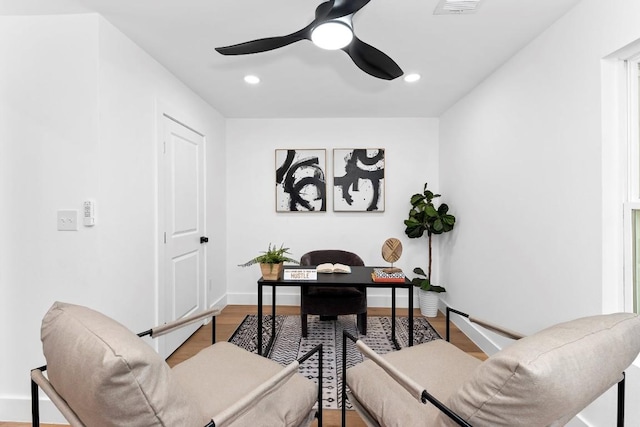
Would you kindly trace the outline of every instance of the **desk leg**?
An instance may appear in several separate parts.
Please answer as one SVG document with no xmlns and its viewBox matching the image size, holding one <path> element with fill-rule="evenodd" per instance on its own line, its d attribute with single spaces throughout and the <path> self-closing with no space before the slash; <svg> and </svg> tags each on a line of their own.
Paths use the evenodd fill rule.
<svg viewBox="0 0 640 427">
<path fill-rule="evenodd" d="M 396 324 L 396 286 L 393 286 L 392 289 L 392 320 L 391 318 L 392 324 L 392 341 L 395 346 L 397 350 L 400 350 L 400 347 L 397 341 L 395 332 Z"/>
<path fill-rule="evenodd" d="M 258 282 L 258 310 L 257 341 L 257 355 L 268 355 L 275 338 L 276 312 L 276 286 L 271 284 L 272 290 L 272 303 L 271 320 L 272 330 L 270 338 L 263 354 L 262 348 L 263 316 L 263 283 Z"/>
<path fill-rule="evenodd" d="M 258 281 L 258 317 L 257 322 L 258 320 L 257 333 L 257 354 L 262 356 L 262 330 L 263 300 L 263 288 L 262 284 Z"/>
<path fill-rule="evenodd" d="M 408 317 L 409 325 L 408 324 L 409 332 L 409 346 L 413 346 L 414 342 L 414 332 L 413 309 L 413 299 L 414 294 L 412 285 L 408 289 L 408 299 L 409 313 Z"/>
<path fill-rule="evenodd" d="M 271 348 L 273 344 L 275 339 L 276 317 L 276 286 L 272 284 L 272 301 L 271 322 L 272 326 L 271 331 L 271 335 L 268 343 L 264 353 L 265 357 L 268 357 Z"/>
</svg>

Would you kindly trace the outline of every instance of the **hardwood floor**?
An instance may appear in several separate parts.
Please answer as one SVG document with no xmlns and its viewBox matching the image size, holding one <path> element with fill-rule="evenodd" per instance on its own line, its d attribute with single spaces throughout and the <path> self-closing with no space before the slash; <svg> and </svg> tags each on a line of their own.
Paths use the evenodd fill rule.
<svg viewBox="0 0 640 427">
<path fill-rule="evenodd" d="M 216 319 L 216 341 L 227 341 L 247 314 L 257 314 L 257 306 L 230 305 L 226 307 Z M 197 331 L 177 350 L 166 360 L 170 366 L 174 366 L 194 355 L 211 343 L 211 325 L 205 325 Z M 488 357 L 456 327 L 452 325 L 451 334 L 451 342 L 469 354 L 484 361 Z M 323 427 L 336 427 L 341 425 L 341 413 L 337 410 L 323 410 Z M 436 318 L 429 318 L 429 321 L 444 338 L 447 319 L 440 312 Z M 366 427 L 365 423 L 361 420 L 355 411 L 347 411 L 347 427 Z M 294 315 L 299 313 L 299 308 L 294 306 L 277 306 L 277 314 L 283 314 Z M 368 308 L 368 314 L 374 316 L 387 316 L 391 314 L 391 308 Z M 0 427 L 26 427 L 31 423 L 13 423 L 0 421 Z M 408 314 L 407 309 L 398 308 L 397 315 L 404 316 Z M 265 305 L 265 312 L 270 313 L 270 307 Z M 415 309 L 414 316 L 420 316 L 419 310 Z M 317 421 L 312 425 L 317 427 Z"/>
</svg>

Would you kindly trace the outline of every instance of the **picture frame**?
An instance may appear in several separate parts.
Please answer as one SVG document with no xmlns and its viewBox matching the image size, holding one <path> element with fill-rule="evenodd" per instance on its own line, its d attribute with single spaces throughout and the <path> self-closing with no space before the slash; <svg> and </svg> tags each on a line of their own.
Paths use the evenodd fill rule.
<svg viewBox="0 0 640 427">
<path fill-rule="evenodd" d="M 275 149 L 275 156 L 276 212 L 326 212 L 327 199 L 326 190 L 326 149 Z"/>
<path fill-rule="evenodd" d="M 333 149 L 333 191 L 334 195 L 333 204 L 333 211 L 368 212 L 384 212 L 385 206 L 385 148 L 345 149 Z"/>
</svg>

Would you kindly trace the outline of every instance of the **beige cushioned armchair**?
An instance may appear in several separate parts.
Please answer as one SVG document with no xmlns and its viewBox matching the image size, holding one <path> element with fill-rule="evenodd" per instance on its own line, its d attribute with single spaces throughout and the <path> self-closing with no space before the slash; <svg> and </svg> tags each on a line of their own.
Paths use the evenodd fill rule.
<svg viewBox="0 0 640 427">
<path fill-rule="evenodd" d="M 465 353 L 446 341 L 438 340 L 379 356 L 358 340 L 357 346 L 372 359 L 346 370 L 346 382 L 350 390 L 349 398 L 370 426 L 441 426 L 464 425 L 494 427 L 500 426 L 511 427 L 562 426 L 612 386 L 619 384 L 619 403 L 618 426 L 623 426 L 624 398 L 623 373 L 640 353 L 640 317 L 628 312 L 582 318 L 552 326 L 533 335 L 519 339 L 483 362 Z M 449 411 L 460 418 L 460 422 L 454 422 L 444 411 Z M 492 327 L 488 322 L 478 322 L 484 326 Z"/>
<path fill-rule="evenodd" d="M 138 336 L 114 320 L 86 307 L 56 302 L 43 319 L 41 333 L 46 367 L 32 370 L 32 384 L 34 411 L 34 426 L 39 423 L 37 412 L 38 399 L 37 392 L 38 386 L 43 389 L 73 426 L 276 426 L 308 426 L 316 413 L 315 405 L 318 397 L 318 386 L 297 373 L 297 361 L 284 368 L 275 362 L 248 352 L 227 342 L 216 343 L 171 369 L 155 351 Z M 167 324 L 148 332 L 153 336 L 154 331 L 159 335 L 169 329 Z M 211 316 L 214 311 L 204 312 L 205 317 Z M 201 319 L 202 315 L 193 318 Z"/>
</svg>

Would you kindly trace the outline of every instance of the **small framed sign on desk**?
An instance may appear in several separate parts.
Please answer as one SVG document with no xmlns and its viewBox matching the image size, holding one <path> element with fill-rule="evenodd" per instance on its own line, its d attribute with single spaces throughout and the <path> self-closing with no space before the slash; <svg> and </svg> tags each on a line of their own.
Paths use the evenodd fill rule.
<svg viewBox="0 0 640 427">
<path fill-rule="evenodd" d="M 317 272 L 316 268 L 287 268 L 283 270 L 283 280 L 287 281 L 288 280 L 306 280 L 313 281 L 317 280 Z"/>
</svg>

